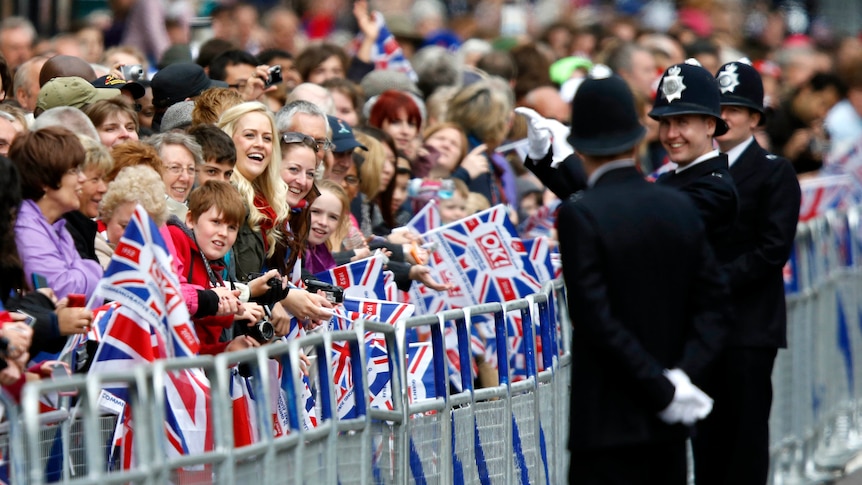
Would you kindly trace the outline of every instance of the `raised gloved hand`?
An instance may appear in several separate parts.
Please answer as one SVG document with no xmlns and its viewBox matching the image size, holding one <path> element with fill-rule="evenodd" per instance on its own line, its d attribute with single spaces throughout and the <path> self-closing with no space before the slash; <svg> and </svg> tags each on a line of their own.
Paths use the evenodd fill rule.
<svg viewBox="0 0 862 485">
<path fill-rule="evenodd" d="M 538 114 L 535 110 L 524 107 L 517 107 L 514 112 L 523 116 L 527 119 L 528 139 L 528 156 L 534 160 L 540 160 L 544 158 L 552 144 L 552 135 L 547 125 L 547 119 Z"/>
<path fill-rule="evenodd" d="M 539 160 L 545 157 L 549 148 L 553 147 L 551 166 L 555 168 L 574 151 L 567 141 L 568 136 L 570 132 L 570 128 L 556 120 L 545 118 L 532 109 L 524 107 L 517 107 L 515 112 L 527 118 L 528 136 L 529 145 L 528 154 L 532 160 Z"/>
<path fill-rule="evenodd" d="M 713 400 L 690 381 L 689 377 L 680 369 L 674 369 L 663 372 L 665 376 L 674 385 L 675 391 L 671 403 L 659 413 L 659 418 L 667 424 L 681 423 L 687 425 L 692 425 L 697 421 L 705 418 L 712 410 Z"/>
</svg>

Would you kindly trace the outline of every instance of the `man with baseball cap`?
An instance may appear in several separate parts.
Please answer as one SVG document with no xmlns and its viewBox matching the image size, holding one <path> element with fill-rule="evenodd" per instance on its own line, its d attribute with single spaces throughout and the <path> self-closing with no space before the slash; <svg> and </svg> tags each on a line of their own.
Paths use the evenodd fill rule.
<svg viewBox="0 0 862 485">
<path fill-rule="evenodd" d="M 113 98 L 122 94 L 119 89 L 109 88 L 97 88 L 83 78 L 75 76 L 53 78 L 42 87 L 39 93 L 34 113 L 37 117 L 43 112 L 54 107 L 69 106 L 80 109 L 99 100 Z"/>
<path fill-rule="evenodd" d="M 158 131 L 163 116 L 167 109 L 172 105 L 198 96 L 205 90 L 212 87 L 227 87 L 227 83 L 210 79 L 203 68 L 193 63 L 175 63 L 167 66 L 155 74 L 151 82 L 155 112 L 153 123 L 154 130 Z"/>
<path fill-rule="evenodd" d="M 367 147 L 357 141 L 349 124 L 338 118 L 327 114 L 328 122 L 331 130 L 332 154 L 331 160 L 328 156 L 325 160 L 326 164 L 324 178 L 339 183 L 341 183 L 350 168 L 354 163 L 352 157 L 355 149 L 360 148 L 367 151 Z"/>
<path fill-rule="evenodd" d="M 719 352 L 726 324 L 727 289 L 706 236 L 701 218 L 690 199 L 676 190 L 647 182 L 635 166 L 634 153 L 644 134 L 629 86 L 619 76 L 586 79 L 574 96 L 569 141 L 580 156 L 587 175 L 587 188 L 563 203 L 558 216 L 559 243 L 572 323 L 572 394 L 569 443 L 570 457 L 569 483 L 682 485 L 686 483 L 686 441 L 690 425 L 709 414 L 713 401 L 689 380 L 701 375 Z M 528 130 L 531 144 L 549 133 L 545 130 Z"/>
<path fill-rule="evenodd" d="M 732 229 L 737 216 L 737 196 L 728 168 L 727 156 L 713 148 L 713 137 L 725 134 L 728 129 L 727 123 L 721 118 L 720 95 L 717 81 L 713 75 L 691 60 L 683 63 L 670 66 L 664 73 L 660 81 L 653 110 L 648 115 L 659 122 L 659 139 L 676 168 L 663 174 L 658 178 L 657 183 L 678 188 L 691 197 L 701 214 L 710 242 L 716 247 Z"/>
<path fill-rule="evenodd" d="M 704 388 L 716 400 L 713 414 L 698 425 L 698 431 L 693 443 L 697 484 L 766 484 L 769 464 L 769 418 L 772 399 L 771 375 L 777 350 L 786 346 L 786 307 L 783 276 L 783 267 L 790 255 L 797 227 L 800 204 L 800 188 L 791 162 L 765 151 L 754 138 L 755 129 L 764 121 L 764 92 L 760 74 L 747 62 L 737 61 L 722 65 L 716 76 L 721 93 L 721 115 L 729 127 L 726 133 L 716 138 L 721 151 L 727 154 L 741 209 L 737 221 L 726 242 L 717 249 L 717 256 L 729 279 L 734 320 L 729 334 L 727 347 L 720 355 L 715 373 L 704 384 Z"/>
</svg>

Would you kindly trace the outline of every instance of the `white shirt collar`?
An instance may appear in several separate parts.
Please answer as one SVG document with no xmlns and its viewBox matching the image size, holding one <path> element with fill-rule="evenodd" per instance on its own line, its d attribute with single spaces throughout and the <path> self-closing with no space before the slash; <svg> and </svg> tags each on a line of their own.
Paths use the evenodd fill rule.
<svg viewBox="0 0 862 485">
<path fill-rule="evenodd" d="M 718 156 L 721 153 L 717 150 L 713 150 L 697 158 L 689 164 L 685 166 L 680 167 L 675 170 L 675 173 L 680 173 L 704 161 Z"/>
<path fill-rule="evenodd" d="M 735 162 L 741 155 L 750 145 L 754 140 L 754 136 L 751 136 L 749 139 L 741 143 L 736 146 L 725 152 L 728 157 L 728 167 L 732 166 Z"/>
</svg>

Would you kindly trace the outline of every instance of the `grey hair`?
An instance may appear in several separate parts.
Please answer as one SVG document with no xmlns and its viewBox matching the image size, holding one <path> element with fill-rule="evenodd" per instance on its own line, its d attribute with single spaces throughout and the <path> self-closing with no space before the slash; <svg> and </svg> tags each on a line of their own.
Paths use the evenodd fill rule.
<svg viewBox="0 0 862 485">
<path fill-rule="evenodd" d="M 327 137 L 331 137 L 331 129 L 325 112 L 317 105 L 308 101 L 301 100 L 297 100 L 289 103 L 279 110 L 275 116 L 277 128 L 280 134 L 290 130 L 295 115 L 299 113 L 303 113 L 315 116 L 319 116 L 323 118 L 327 132 Z"/>
<path fill-rule="evenodd" d="M 180 145 L 187 149 L 193 156 L 195 165 L 199 166 L 204 164 L 202 149 L 199 143 L 191 136 L 185 133 L 177 131 L 172 131 L 154 135 L 144 140 L 156 149 L 161 157 L 161 151 L 164 146 L 169 145 Z"/>
<path fill-rule="evenodd" d="M 47 110 L 41 113 L 34 121 L 30 129 L 34 131 L 51 126 L 64 127 L 74 133 L 90 137 L 97 141 L 101 139 L 95 126 L 88 116 L 79 109 L 71 106 L 58 106 Z"/>
<path fill-rule="evenodd" d="M 326 114 L 334 114 L 334 100 L 332 94 L 328 89 L 316 84 L 307 82 L 298 85 L 289 93 L 286 99 L 286 105 L 296 101 L 307 101 L 316 105 Z"/>
</svg>

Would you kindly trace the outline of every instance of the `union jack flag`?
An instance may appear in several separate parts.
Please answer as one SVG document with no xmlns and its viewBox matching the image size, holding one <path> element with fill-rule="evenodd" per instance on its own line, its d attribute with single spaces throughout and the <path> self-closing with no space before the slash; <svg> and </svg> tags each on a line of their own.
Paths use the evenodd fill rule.
<svg viewBox="0 0 862 485">
<path fill-rule="evenodd" d="M 801 192 L 800 221 L 804 222 L 826 213 L 828 210 L 846 208 L 850 202 L 853 191 L 853 181 L 849 175 L 832 175 L 807 179 L 800 181 Z"/>
<path fill-rule="evenodd" d="M 363 298 L 384 300 L 386 296 L 383 274 L 383 267 L 386 260 L 381 256 L 374 256 L 362 260 L 338 266 L 330 270 L 316 274 L 315 278 L 326 283 L 336 285 L 344 289 L 344 297 Z"/>
<path fill-rule="evenodd" d="M 405 73 L 411 80 L 416 81 L 418 77 L 408 59 L 405 57 L 402 49 L 391 32 L 386 25 L 383 15 L 378 11 L 373 12 L 374 21 L 381 27 L 376 42 L 372 47 L 371 60 L 376 70 L 391 70 Z M 354 53 L 361 43 L 364 35 L 360 32 L 352 43 Z"/>
<path fill-rule="evenodd" d="M 101 329 L 101 341 L 94 357 L 91 372 L 113 371 L 132 368 L 140 364 L 166 358 L 195 356 L 199 343 L 180 292 L 179 281 L 172 268 L 171 257 L 163 238 L 143 208 L 138 206 L 93 297 L 113 299 L 117 306 L 104 312 L 96 325 Z M 166 414 L 165 431 L 168 456 L 176 456 L 201 453 L 212 449 L 213 441 L 208 412 L 210 408 L 209 382 L 200 369 L 167 372 L 165 383 Z M 115 443 L 123 448 L 125 466 L 132 466 L 131 437 L 133 430 L 128 407 L 124 406 L 122 435 Z M 108 393 L 123 402 L 127 402 L 128 392 L 123 388 L 107 388 Z"/>
<path fill-rule="evenodd" d="M 413 305 L 387 301 L 346 297 L 343 303 L 335 308 L 336 315 L 330 322 L 330 330 L 348 330 L 353 328 L 353 321 L 361 319 L 385 323 L 393 325 L 399 320 L 411 317 L 414 311 Z M 369 404 L 375 408 L 393 409 L 391 386 L 390 363 L 385 340 L 382 335 L 367 331 L 364 337 L 366 356 L 366 373 L 369 384 Z M 336 406 L 339 419 L 355 417 L 354 383 L 352 379 L 352 368 L 349 348 L 345 342 L 333 342 L 332 367 L 333 380 L 336 388 Z"/>
<path fill-rule="evenodd" d="M 413 342 L 407 343 L 407 380 L 408 396 L 411 403 L 415 403 L 420 401 L 437 397 L 435 394 L 433 363 L 433 352 L 430 341 L 423 342 Z"/>
<path fill-rule="evenodd" d="M 442 225 L 440 216 L 435 199 L 432 199 L 414 215 L 412 219 L 405 224 L 404 227 L 418 234 L 422 234 L 438 228 Z"/>
<path fill-rule="evenodd" d="M 559 205 L 559 200 L 552 205 L 544 205 L 539 208 L 536 213 L 530 216 L 519 225 L 519 232 L 522 238 L 550 237 L 555 229 L 557 209 Z"/>
</svg>

